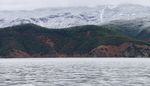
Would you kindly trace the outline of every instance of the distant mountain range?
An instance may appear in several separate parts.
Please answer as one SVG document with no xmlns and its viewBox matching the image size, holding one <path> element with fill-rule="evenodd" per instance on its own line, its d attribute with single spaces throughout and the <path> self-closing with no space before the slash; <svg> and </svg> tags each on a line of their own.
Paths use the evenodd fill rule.
<svg viewBox="0 0 150 86">
<path fill-rule="evenodd" d="M 39 9 L 31 11 L 0 11 L 0 57 L 6 58 L 37 57 L 150 57 L 150 7 L 143 6 L 131 4 L 123 4 L 118 6 L 112 5 L 103 5 L 91 8 L 89 7 L 80 7 L 60 8 L 54 9 L 56 8 Z"/>
<path fill-rule="evenodd" d="M 148 29 L 142 29 L 142 30 L 137 28 L 134 32 L 133 30 L 134 30 L 131 23 L 131 27 L 128 25 L 127 27 L 121 24 L 117 24 L 113 23 L 115 24 L 109 24 L 101 26 L 90 25 L 71 27 L 72 28 L 56 29 L 51 29 L 39 26 L 32 24 L 26 24 L 0 29 L 0 56 L 4 58 L 17 58 L 26 57 L 24 58 L 31 57 L 83 57 L 150 57 L 150 42 L 149 38 L 150 38 Z"/>
<path fill-rule="evenodd" d="M 116 20 L 132 20 L 138 18 L 148 18 L 150 15 L 150 7 L 143 6 L 131 4 L 124 4 L 120 5 L 103 5 L 95 7 L 79 7 L 61 8 L 51 8 L 39 9 L 31 11 L 0 11 L 0 28 L 6 27 L 23 24 L 31 23 L 45 27 L 50 28 L 64 28 L 76 26 L 85 25 L 98 25 L 103 24 Z M 147 22 L 145 23 L 149 25 L 149 22 Z"/>
</svg>

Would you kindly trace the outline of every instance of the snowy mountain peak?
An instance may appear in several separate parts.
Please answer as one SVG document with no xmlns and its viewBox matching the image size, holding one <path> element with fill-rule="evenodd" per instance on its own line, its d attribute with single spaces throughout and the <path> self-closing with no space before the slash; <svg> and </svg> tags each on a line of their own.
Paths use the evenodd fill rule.
<svg viewBox="0 0 150 86">
<path fill-rule="evenodd" d="M 95 7 L 79 7 L 61 8 L 51 8 L 39 9 L 31 11 L 0 11 L 0 26 L 1 28 L 4 27 L 12 26 L 21 24 L 32 23 L 46 27 L 51 28 L 59 28 L 70 27 L 75 26 L 92 24 L 95 25 L 99 25 L 103 23 L 112 21 L 113 20 L 128 20 L 145 17 L 150 16 L 150 7 L 143 6 L 130 4 L 125 4 L 121 5 L 103 5 Z"/>
</svg>

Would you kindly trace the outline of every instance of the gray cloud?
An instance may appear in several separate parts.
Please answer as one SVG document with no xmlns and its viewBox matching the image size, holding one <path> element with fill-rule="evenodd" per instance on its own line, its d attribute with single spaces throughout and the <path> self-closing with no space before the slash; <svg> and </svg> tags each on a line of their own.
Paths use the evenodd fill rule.
<svg viewBox="0 0 150 86">
<path fill-rule="evenodd" d="M 28 10 L 40 8 L 51 7 L 62 7 L 77 6 L 94 6 L 102 4 L 114 4 L 127 3 L 138 4 L 145 5 L 149 5 L 150 7 L 150 0 L 0 0 L 0 10 Z"/>
</svg>

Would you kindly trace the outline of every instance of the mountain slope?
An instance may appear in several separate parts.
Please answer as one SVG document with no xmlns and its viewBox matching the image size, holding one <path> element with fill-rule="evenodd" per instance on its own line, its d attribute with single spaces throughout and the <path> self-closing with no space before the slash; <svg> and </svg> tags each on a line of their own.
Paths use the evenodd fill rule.
<svg viewBox="0 0 150 86">
<path fill-rule="evenodd" d="M 150 42 L 149 40 L 150 36 L 150 19 L 149 17 L 145 17 L 143 18 L 139 18 L 132 20 L 123 20 L 113 21 L 110 23 L 108 23 L 104 25 L 102 25 L 103 27 L 108 28 L 114 30 L 119 30 L 121 33 L 133 38 L 141 40 Z"/>
<path fill-rule="evenodd" d="M 150 56 L 150 46 L 149 42 L 145 42 L 134 39 L 132 37 L 128 37 L 120 32 L 119 30 L 114 30 L 107 28 L 99 26 L 90 25 L 74 27 L 70 28 L 58 29 L 49 29 L 31 24 L 24 24 L 26 25 L 12 26 L 14 27 L 5 28 L 0 30 L 0 56 L 3 57 L 57 57 L 64 56 L 68 57 L 69 56 L 73 57 L 78 56 L 82 57 L 87 56 L 93 57 L 95 56 L 102 57 L 102 56 L 106 57 L 110 56 L 112 57 L 119 56 L 117 57 L 126 56 L 130 56 L 134 57 L 139 56 L 147 57 Z M 122 49 L 121 51 L 119 50 Z"/>
<path fill-rule="evenodd" d="M 149 28 L 142 30 L 136 37 L 139 39 L 150 42 L 150 26 Z"/>
</svg>

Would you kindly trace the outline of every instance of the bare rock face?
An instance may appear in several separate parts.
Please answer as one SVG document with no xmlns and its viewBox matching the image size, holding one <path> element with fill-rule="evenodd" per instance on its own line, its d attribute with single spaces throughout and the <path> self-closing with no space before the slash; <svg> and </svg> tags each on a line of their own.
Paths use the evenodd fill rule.
<svg viewBox="0 0 150 86">
<path fill-rule="evenodd" d="M 10 57 L 17 57 L 15 58 L 20 57 L 30 57 L 32 55 L 30 55 L 26 52 L 20 50 L 14 49 L 10 50 L 8 52 L 9 55 L 7 55 L 8 59 Z"/>
<path fill-rule="evenodd" d="M 55 45 L 54 41 L 48 37 L 42 36 L 38 36 L 37 39 L 43 43 L 45 43 L 48 47 L 53 48 Z"/>
<path fill-rule="evenodd" d="M 150 57 L 150 46 L 142 45 L 137 45 L 130 43 L 124 43 L 118 46 L 110 45 L 101 45 L 91 51 L 90 54 L 91 56 L 100 57 Z"/>
</svg>

